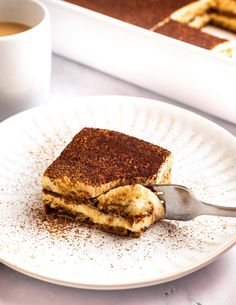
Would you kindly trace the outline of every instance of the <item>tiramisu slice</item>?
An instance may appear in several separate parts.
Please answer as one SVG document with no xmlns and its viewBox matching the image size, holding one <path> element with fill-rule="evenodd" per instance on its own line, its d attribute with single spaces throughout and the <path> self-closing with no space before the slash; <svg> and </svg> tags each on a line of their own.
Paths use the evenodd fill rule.
<svg viewBox="0 0 236 305">
<path fill-rule="evenodd" d="M 220 27 L 233 32 L 236 32 L 236 0 L 199 0 L 180 8 L 176 11 L 173 12 L 170 16 L 171 19 L 177 21 L 181 23 L 185 23 L 193 27 L 200 29 L 208 24 L 213 24 Z"/>
<path fill-rule="evenodd" d="M 169 151 L 158 146 L 118 132 L 102 129 L 84 128 L 75 136 L 70 144 L 66 147 L 58 158 L 48 167 L 43 176 L 42 183 L 43 190 L 42 199 L 46 211 L 53 210 L 72 215 L 78 220 L 94 223 L 104 230 L 127 236 L 140 236 L 142 231 L 158 220 L 164 218 L 164 208 L 157 196 L 152 190 L 144 186 L 154 183 L 169 183 L 171 176 L 171 167 L 172 157 Z"/>
<path fill-rule="evenodd" d="M 156 29 L 155 32 L 189 43 L 200 47 L 205 49 L 210 50 L 230 56 L 232 55 L 232 49 L 233 51 L 232 45 L 228 40 L 217 37 L 214 36 L 191 27 L 186 24 L 184 24 L 171 20 L 170 20 L 164 24 Z"/>
<path fill-rule="evenodd" d="M 236 32 L 236 0 L 216 0 L 216 5 L 214 9 L 210 11 L 209 12 L 210 23 L 212 23 L 227 30 L 229 30 L 233 32 Z"/>
<path fill-rule="evenodd" d="M 181 23 L 189 24 L 194 21 L 196 17 L 203 16 L 210 10 L 214 8 L 216 4 L 216 0 L 196 0 L 176 10 L 171 12 L 170 17 L 170 19 L 177 21 Z M 202 27 L 204 24 L 201 27 L 200 24 L 199 24 L 198 28 Z"/>
</svg>

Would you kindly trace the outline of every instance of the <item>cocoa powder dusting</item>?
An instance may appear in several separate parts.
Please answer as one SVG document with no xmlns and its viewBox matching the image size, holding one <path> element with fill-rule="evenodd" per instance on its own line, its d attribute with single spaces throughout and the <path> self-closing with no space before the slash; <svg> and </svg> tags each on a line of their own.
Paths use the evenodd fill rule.
<svg viewBox="0 0 236 305">
<path fill-rule="evenodd" d="M 147 179 L 157 175 L 158 171 L 165 160 L 171 153 L 166 149 L 139 139 L 117 132 L 103 129 L 87 128 L 83 128 L 73 139 L 60 155 L 48 168 L 45 173 L 51 180 L 56 179 L 62 179 L 67 176 L 71 182 L 76 183 L 77 181 L 94 186 L 97 186 L 114 181 L 138 179 L 139 178 Z"/>
</svg>

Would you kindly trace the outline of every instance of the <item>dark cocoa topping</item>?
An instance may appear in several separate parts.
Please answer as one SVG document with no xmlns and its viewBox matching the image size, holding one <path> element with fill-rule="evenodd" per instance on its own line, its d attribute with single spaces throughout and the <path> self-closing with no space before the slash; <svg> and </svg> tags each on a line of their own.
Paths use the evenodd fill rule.
<svg viewBox="0 0 236 305">
<path fill-rule="evenodd" d="M 226 42 L 227 40 L 219 38 L 203 32 L 197 29 L 191 27 L 185 24 L 180 23 L 172 20 L 169 20 L 169 21 L 154 31 L 157 33 L 159 33 L 191 44 L 210 50 L 217 46 L 218 44 Z"/>
<path fill-rule="evenodd" d="M 152 28 L 153 26 L 169 16 L 173 12 L 190 3 L 194 2 L 194 0 L 134 0 L 74 0 L 66 0 L 66 1 L 83 7 L 103 14 L 138 26 L 148 29 Z"/>
<path fill-rule="evenodd" d="M 130 180 L 135 181 L 135 179 L 143 178 L 145 180 L 157 174 L 160 167 L 168 156 L 171 154 L 168 150 L 142 140 L 118 132 L 102 129 L 88 128 L 84 128 L 75 136 L 70 144 L 65 148 L 61 154 L 48 168 L 44 174 L 53 180 L 57 178 L 62 179 L 66 176 L 74 183 L 78 181 L 93 186 L 97 186 L 114 181 L 120 180 Z"/>
</svg>

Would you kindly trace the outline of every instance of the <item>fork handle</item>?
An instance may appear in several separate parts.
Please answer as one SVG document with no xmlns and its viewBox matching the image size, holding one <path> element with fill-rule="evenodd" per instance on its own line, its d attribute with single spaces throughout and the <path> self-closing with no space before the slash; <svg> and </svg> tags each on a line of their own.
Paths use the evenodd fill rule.
<svg viewBox="0 0 236 305">
<path fill-rule="evenodd" d="M 227 217 L 236 217 L 236 207 L 226 207 L 210 204 L 206 203 L 201 201 L 201 207 L 199 210 L 199 215 L 209 215 Z"/>
</svg>

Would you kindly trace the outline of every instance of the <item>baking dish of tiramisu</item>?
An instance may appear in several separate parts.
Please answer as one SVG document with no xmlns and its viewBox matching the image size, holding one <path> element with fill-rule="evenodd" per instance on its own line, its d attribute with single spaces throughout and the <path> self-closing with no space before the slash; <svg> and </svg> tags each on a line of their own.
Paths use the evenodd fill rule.
<svg viewBox="0 0 236 305">
<path fill-rule="evenodd" d="M 165 1 L 159 0 L 152 1 L 152 0 L 145 1 L 135 0 L 98 0 L 89 1 L 87 0 L 65 0 L 65 1 L 76 5 L 114 18 L 140 27 L 155 32 L 160 33 L 165 35 L 200 47 L 212 51 L 232 57 L 236 44 L 228 39 L 222 39 L 214 35 L 202 32 L 201 28 L 208 24 L 213 24 L 236 33 L 236 2 L 233 0 L 229 1 L 221 0 L 183 0 L 179 1 L 169 0 Z"/>
<path fill-rule="evenodd" d="M 236 123 L 236 114 L 228 109 L 233 109 L 236 98 L 235 84 L 236 70 L 235 47 L 236 47 L 235 24 L 236 1 L 231 0 L 227 1 L 219 0 L 185 0 L 177 1 L 147 0 L 143 1 L 135 0 L 65 0 L 42 0 L 50 11 L 52 23 L 53 50 L 57 53 L 153 91 Z"/>
</svg>

